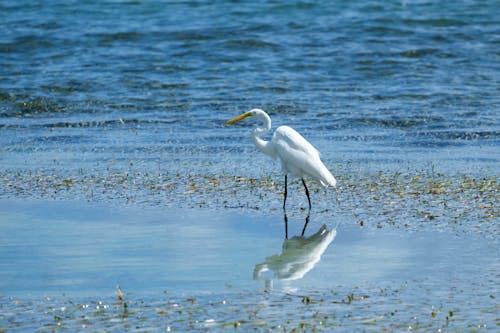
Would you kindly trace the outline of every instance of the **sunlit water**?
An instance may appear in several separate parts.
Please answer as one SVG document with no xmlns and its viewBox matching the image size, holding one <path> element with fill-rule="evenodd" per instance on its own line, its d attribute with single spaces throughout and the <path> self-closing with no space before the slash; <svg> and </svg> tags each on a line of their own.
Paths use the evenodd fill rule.
<svg viewBox="0 0 500 333">
<path fill-rule="evenodd" d="M 238 319 L 231 311 L 266 306 L 282 308 L 281 312 L 262 315 L 270 323 L 302 318 L 297 311 L 310 312 L 320 302 L 318 310 L 333 317 L 340 316 L 338 325 L 354 327 L 368 321 L 379 327 L 385 321 L 403 326 L 407 323 L 435 327 L 445 325 L 495 325 L 496 301 L 499 283 L 498 240 L 486 240 L 480 237 L 455 235 L 449 232 L 403 232 L 356 227 L 343 216 L 333 216 L 320 222 L 309 222 L 304 236 L 300 236 L 305 219 L 288 219 L 289 239 L 285 239 L 284 219 L 280 214 L 251 216 L 205 210 L 170 210 L 135 208 L 117 208 L 74 202 L 29 202 L 10 201 L 1 203 L 0 226 L 0 300 L 0 328 L 29 327 L 37 322 L 55 325 L 53 317 L 66 319 L 65 325 L 76 328 L 80 326 L 77 313 L 89 317 L 87 325 L 103 328 L 128 322 L 123 317 L 123 304 L 114 305 L 118 285 L 131 306 L 151 319 L 148 323 L 157 329 L 163 325 L 179 325 L 180 330 L 189 330 L 181 310 L 167 321 L 158 323 L 158 312 L 166 311 L 180 300 L 182 304 L 197 302 L 190 319 L 202 326 L 204 320 L 218 320 L 212 323 L 215 330 L 226 321 Z M 455 322 L 448 323 L 451 310 L 457 318 Z M 297 308 L 300 303 L 312 305 L 302 311 Z M 440 321 L 432 322 L 439 312 Z M 23 311 L 33 319 L 27 321 Z M 129 321 L 136 320 L 132 312 Z"/>
<path fill-rule="evenodd" d="M 252 216 L 202 210 L 171 210 L 132 208 L 112 208 L 92 204 L 41 202 L 6 202 L 1 204 L 1 294 L 24 296 L 31 295 L 70 294 L 87 295 L 113 293 L 116 285 L 135 293 L 159 293 L 165 290 L 172 294 L 227 292 L 238 292 L 244 290 L 261 290 L 271 283 L 277 290 L 302 291 L 331 289 L 338 285 L 382 285 L 388 283 L 411 283 L 424 280 L 440 288 L 455 278 L 460 288 L 466 288 L 465 282 L 479 279 L 489 284 L 498 263 L 498 241 L 471 237 L 462 237 L 450 233 L 422 232 L 408 233 L 368 229 L 350 224 L 349 217 L 335 216 L 321 222 L 315 221 L 308 224 L 304 236 L 300 236 L 305 219 L 288 219 L 289 236 L 286 241 L 283 216 L 279 214 Z"/>
<path fill-rule="evenodd" d="M 107 1 L 103 2 L 51 1 L 50 5 L 31 1 L 9 1 L 0 3 L 0 28 L 4 32 L 0 38 L 0 156 L 2 168 L 47 169 L 72 174 L 110 168 L 171 172 L 225 172 L 258 175 L 265 160 L 262 156 L 255 157 L 246 125 L 227 128 L 222 126 L 225 120 L 256 106 L 269 111 L 276 125 L 285 123 L 298 129 L 318 147 L 331 167 L 342 169 L 348 163 L 360 164 L 369 169 L 410 167 L 476 173 L 494 170 L 498 164 L 499 128 L 499 26 L 496 1 L 451 3 L 411 1 L 313 2 L 292 1 L 285 4 L 269 2 L 236 5 L 229 1 L 208 1 L 171 3 Z"/>
</svg>

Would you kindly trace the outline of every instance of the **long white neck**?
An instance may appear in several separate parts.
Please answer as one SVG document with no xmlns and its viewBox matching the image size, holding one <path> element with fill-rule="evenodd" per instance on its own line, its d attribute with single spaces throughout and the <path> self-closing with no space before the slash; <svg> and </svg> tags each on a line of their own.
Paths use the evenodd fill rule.
<svg viewBox="0 0 500 333">
<path fill-rule="evenodd" d="M 255 112 L 255 117 L 262 121 L 262 127 L 259 126 L 254 129 L 252 133 L 252 138 L 254 143 L 257 148 L 265 154 L 274 158 L 275 158 L 274 147 L 270 141 L 266 141 L 260 138 L 260 136 L 266 133 L 271 130 L 271 118 L 262 110 L 257 109 L 255 110 L 251 110 Z"/>
</svg>

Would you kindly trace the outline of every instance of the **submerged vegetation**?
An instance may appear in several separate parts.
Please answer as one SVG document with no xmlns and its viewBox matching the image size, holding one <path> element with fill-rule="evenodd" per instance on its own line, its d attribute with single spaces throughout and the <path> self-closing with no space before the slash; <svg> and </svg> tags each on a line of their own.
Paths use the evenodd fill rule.
<svg viewBox="0 0 500 333">
<path fill-rule="evenodd" d="M 28 299 L 0 296 L 0 332 L 35 330 L 56 332 L 72 330 L 91 332 L 100 330 L 145 332 L 150 331 L 207 332 L 214 331 L 237 332 L 329 332 L 333 330 L 376 332 L 397 331 L 425 332 L 434 331 L 460 332 L 495 331 L 500 327 L 499 307 L 496 294 L 480 282 L 471 283 L 467 274 L 454 276 L 449 282 L 439 284 L 424 275 L 403 281 L 378 283 L 365 282 L 358 285 L 340 285 L 325 289 L 310 288 L 296 293 L 264 290 L 234 291 L 229 287 L 227 293 L 180 294 L 167 291 L 157 295 L 133 295 L 118 286 L 113 297 L 113 289 L 107 297 L 71 299 L 65 296 Z M 496 245 L 499 234 L 498 223 L 500 186 L 496 176 L 477 178 L 466 175 L 451 175 L 423 172 L 419 173 L 379 172 L 364 174 L 351 172 L 338 176 L 339 190 L 324 189 L 315 184 L 310 187 L 313 204 L 312 219 L 336 221 L 339 215 L 362 228 L 397 228 L 405 231 L 426 230 L 447 230 L 459 234 L 481 234 L 481 239 L 492 239 Z M 215 175 L 107 171 L 98 173 L 80 172 L 62 175 L 45 171 L 7 171 L 0 171 L 0 198 L 19 198 L 61 200 L 85 200 L 119 205 L 128 204 L 147 206 L 236 210 L 262 215 L 281 210 L 282 183 L 276 175 L 256 178 L 225 174 Z M 302 214 L 307 205 L 297 180 L 291 184 L 291 214 Z M 498 277 L 494 262 L 492 267 L 480 267 L 486 285 L 494 285 Z"/>
<path fill-rule="evenodd" d="M 408 284 L 394 287 L 372 288 L 363 286 L 348 290 L 339 289 L 302 295 L 263 292 L 178 297 L 170 296 L 167 291 L 152 298 L 138 298 L 131 295 L 120 298 L 83 299 L 75 302 L 63 296 L 58 298 L 51 297 L 29 300 L 0 298 L 0 306 L 4 311 L 0 315 L 0 331 L 33 330 L 56 332 L 72 330 L 91 332 L 98 330 L 144 332 L 152 331 L 181 332 L 217 331 L 234 332 L 250 331 L 257 332 L 330 332 L 334 330 L 362 330 L 368 332 L 403 331 L 419 332 L 438 331 L 470 332 L 496 329 L 500 326 L 493 294 L 485 297 L 489 299 L 484 310 L 473 318 L 462 313 L 459 303 L 467 304 L 467 295 L 451 290 L 442 291 L 450 295 L 432 304 L 426 303 L 425 298 L 416 297 L 413 303 L 402 303 L 397 300 L 413 293 L 427 293 Z"/>
<path fill-rule="evenodd" d="M 191 332 L 208 331 L 245 332 L 329 332 L 333 330 L 379 332 L 392 331 L 426 332 L 430 331 L 469 332 L 495 330 L 500 326 L 497 296 L 491 289 L 478 284 L 494 285 L 498 277 L 494 262 L 492 267 L 483 267 L 483 281 L 463 289 L 465 279 L 469 285 L 469 276 L 455 276 L 449 283 L 437 284 L 428 277 L 420 276 L 401 282 L 372 283 L 368 281 L 359 285 L 340 285 L 325 289 L 302 289 L 299 294 L 265 290 L 234 291 L 228 286 L 227 293 L 206 293 L 183 295 L 169 291 L 156 295 L 133 295 L 118 286 L 116 290 L 96 298 L 69 298 L 65 296 L 22 299 L 0 295 L 0 332 L 36 330 L 49 332 L 72 331 L 172 331 Z M 495 174 L 482 178 L 426 172 L 383 172 L 365 173 L 345 172 L 338 177 L 339 189 L 324 189 L 315 184 L 310 186 L 313 203 L 312 220 L 337 222 L 339 216 L 362 228 L 394 228 L 406 231 L 425 230 L 447 230 L 459 234 L 481 234 L 481 239 L 493 239 L 496 245 L 499 235 L 498 222 L 500 185 Z M 126 204 L 145 206 L 237 210 L 254 214 L 267 214 L 281 211 L 282 186 L 280 174 L 256 178 L 237 175 L 190 174 L 107 170 L 94 173 L 81 170 L 73 173 L 61 173 L 46 171 L 0 170 L 0 198 L 21 198 L 51 200 L 84 200 L 120 206 Z M 290 214 L 303 214 L 307 206 L 299 180 L 292 183 Z"/>
<path fill-rule="evenodd" d="M 373 174 L 350 174 L 339 176 L 339 190 L 325 190 L 317 185 L 312 185 L 313 217 L 320 218 L 341 213 L 351 215 L 354 221 L 363 226 L 388 226 L 418 229 L 419 225 L 430 225 L 440 228 L 457 228 L 464 232 L 477 231 L 498 236 L 496 222 L 500 213 L 498 205 L 500 189 L 497 177 L 473 178 L 467 175 L 451 176 L 440 174 L 414 173 L 410 174 L 377 172 Z M 1 171 L 0 176 L 0 197 L 22 197 L 63 200 L 81 199 L 119 204 L 128 203 L 194 208 L 259 210 L 264 213 L 281 208 L 282 183 L 275 181 L 281 177 L 268 177 L 255 178 L 232 175 L 211 175 L 111 172 L 96 174 L 55 175 L 48 172 L 18 172 Z M 306 201 L 300 201 L 295 204 L 301 208 L 306 207 Z M 291 200 L 304 200 L 301 196 L 292 194 Z M 301 191 L 300 185 L 295 180 L 295 191 Z"/>
</svg>

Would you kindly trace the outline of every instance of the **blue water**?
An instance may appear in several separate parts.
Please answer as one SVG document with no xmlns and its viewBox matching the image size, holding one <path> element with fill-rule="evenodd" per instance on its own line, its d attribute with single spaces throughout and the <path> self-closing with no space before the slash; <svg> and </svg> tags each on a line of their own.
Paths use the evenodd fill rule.
<svg viewBox="0 0 500 333">
<path fill-rule="evenodd" d="M 275 124 L 288 124 L 298 129 L 322 152 L 324 161 L 337 170 L 362 165 L 368 169 L 435 168 L 450 172 L 495 173 L 499 163 L 500 125 L 500 27 L 497 1 L 430 2 L 426 1 L 289 1 L 284 4 L 268 1 L 241 3 L 230 1 L 190 1 L 170 2 L 148 1 L 60 1 L 40 2 L 17 0 L 0 2 L 0 161 L 2 170 L 55 170 L 68 173 L 101 171 L 106 168 L 127 169 L 132 164 L 143 171 L 161 170 L 171 172 L 261 174 L 264 157 L 253 157 L 255 151 L 250 141 L 248 124 L 228 128 L 223 126 L 224 121 L 250 108 L 259 107 L 269 111 Z"/>
<path fill-rule="evenodd" d="M 299 236 L 305 220 L 297 217 L 289 219 L 289 240 L 284 237 L 283 217 L 280 212 L 264 216 L 195 209 L 165 209 L 136 207 L 116 208 L 94 203 L 8 200 L 0 204 L 0 328 L 15 332 L 33 331 L 49 328 L 80 331 L 111 330 L 158 331 L 173 327 L 178 331 L 219 331 L 239 319 L 244 331 L 269 332 L 266 328 L 280 325 L 319 324 L 324 332 L 332 331 L 321 322 L 326 321 L 343 331 L 381 331 L 388 327 L 421 332 L 444 330 L 454 332 L 466 330 L 498 331 L 499 238 L 487 240 L 477 235 L 460 235 L 452 231 L 422 231 L 411 233 L 387 228 L 375 229 L 352 224 L 350 214 L 331 216 L 309 224 L 304 237 Z M 123 292 L 123 303 L 115 296 L 118 286 Z"/>
<path fill-rule="evenodd" d="M 8 200 L 0 204 L 1 233 L 0 238 L 0 295 L 23 297 L 57 296 L 63 294 L 74 297 L 101 295 L 113 295 L 117 285 L 137 295 L 189 295 L 271 291 L 299 294 L 363 286 L 378 287 L 408 283 L 415 289 L 426 285 L 434 292 L 430 295 L 413 295 L 415 301 L 429 300 L 441 291 L 450 288 L 449 283 L 471 297 L 482 297 L 481 306 L 485 305 L 489 295 L 498 283 L 498 239 L 487 240 L 480 236 L 460 235 L 449 232 L 425 231 L 406 233 L 388 229 L 380 230 L 360 227 L 351 223 L 352 217 L 348 214 L 333 216 L 309 223 L 302 238 L 303 218 L 295 217 L 288 220 L 289 238 L 285 240 L 284 220 L 281 213 L 255 216 L 196 209 L 118 208 L 93 203 Z M 471 286 L 471 280 L 481 284 L 481 288 Z"/>
</svg>

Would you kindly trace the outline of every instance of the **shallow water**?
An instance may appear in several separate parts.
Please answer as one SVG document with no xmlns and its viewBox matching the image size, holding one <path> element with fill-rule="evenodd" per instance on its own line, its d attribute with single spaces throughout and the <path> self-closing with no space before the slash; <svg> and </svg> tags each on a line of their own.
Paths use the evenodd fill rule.
<svg viewBox="0 0 500 333">
<path fill-rule="evenodd" d="M 304 219 L 288 218 L 289 239 L 285 240 L 284 219 L 280 214 L 254 216 L 204 210 L 165 210 L 127 207 L 119 209 L 89 203 L 36 201 L 32 202 L 9 201 L 1 203 L 0 262 L 0 307 L 4 309 L 0 319 L 0 327 L 7 328 L 17 319 L 8 313 L 26 307 L 37 306 L 32 315 L 37 321 L 45 317 L 40 310 L 49 311 L 57 304 L 66 308 L 78 303 L 85 304 L 100 301 L 110 313 L 121 313 L 113 305 L 118 284 L 127 299 L 139 311 L 148 312 L 150 304 L 159 303 L 166 307 L 174 300 L 194 298 L 202 308 L 224 299 L 243 310 L 248 302 L 260 303 L 263 297 L 272 297 L 268 301 L 295 313 L 297 303 L 322 300 L 328 307 L 351 303 L 366 303 L 356 312 L 366 321 L 374 312 L 406 311 L 405 320 L 411 320 L 410 312 L 425 322 L 435 317 L 432 312 L 440 313 L 441 319 L 451 310 L 465 324 L 498 325 L 497 301 L 499 280 L 499 241 L 471 235 L 458 235 L 448 232 L 405 232 L 356 226 L 346 221 L 349 217 L 337 216 L 308 224 L 304 237 L 300 237 Z M 268 314 L 264 320 L 286 323 L 287 314 Z M 397 316 L 390 322 L 402 324 Z M 225 321 L 233 318 L 226 313 Z M 108 321 L 102 328 L 114 322 Z"/>
<path fill-rule="evenodd" d="M 284 218 L 279 213 L 255 216 L 204 210 L 149 209 L 128 207 L 119 209 L 98 205 L 73 202 L 24 202 L 8 201 L 1 204 L 1 290 L 2 294 L 19 296 L 60 294 L 93 295 L 111 292 L 117 284 L 134 293 L 158 293 L 165 290 L 172 294 L 227 292 L 260 289 L 273 280 L 281 281 L 288 290 L 323 290 L 338 285 L 383 284 L 389 281 L 435 280 L 438 286 L 452 276 L 464 276 L 466 280 L 491 279 L 498 264 L 498 240 L 471 236 L 465 237 L 448 232 L 400 232 L 358 226 L 353 224 L 350 216 L 335 216 L 319 221 L 309 222 L 304 236 L 300 237 L 305 218 L 288 218 L 289 238 L 285 240 Z M 267 265 L 269 272 L 265 272 L 263 265 Z"/>
</svg>

